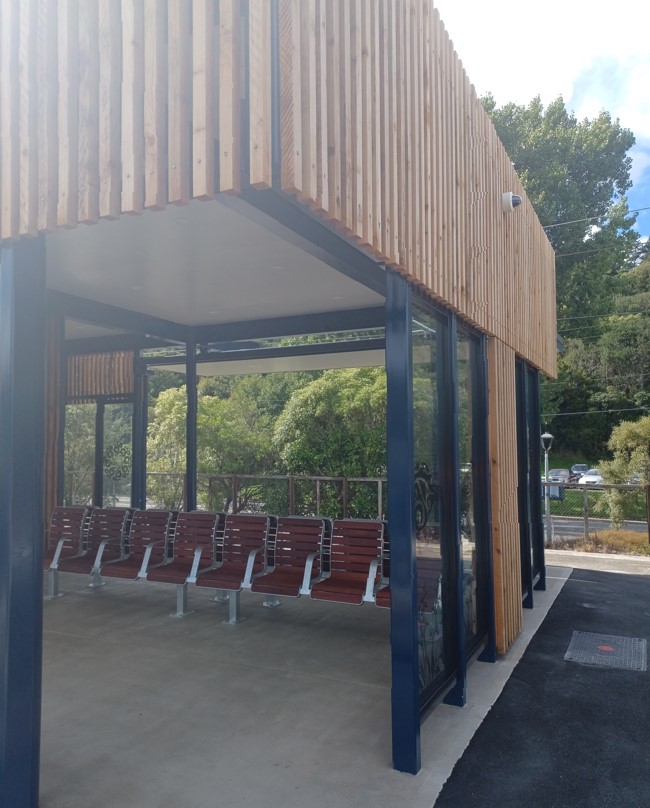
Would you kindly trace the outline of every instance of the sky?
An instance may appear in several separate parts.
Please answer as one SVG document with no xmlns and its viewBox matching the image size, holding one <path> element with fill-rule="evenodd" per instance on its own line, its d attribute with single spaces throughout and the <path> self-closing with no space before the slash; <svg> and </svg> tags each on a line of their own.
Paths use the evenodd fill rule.
<svg viewBox="0 0 650 808">
<path fill-rule="evenodd" d="M 538 94 L 545 104 L 562 95 L 568 107 L 579 119 L 595 117 L 601 110 L 606 110 L 636 136 L 636 145 L 630 153 L 633 163 L 631 175 L 633 186 L 628 195 L 630 209 L 650 207 L 650 0 L 628 0 L 620 4 L 606 0 L 549 0 L 533 3 L 522 0 L 434 0 L 464 66 L 479 95 L 491 92 L 499 105 L 511 102 L 526 104 Z M 650 209 L 638 214 L 636 228 L 645 237 L 650 236 Z"/>
</svg>

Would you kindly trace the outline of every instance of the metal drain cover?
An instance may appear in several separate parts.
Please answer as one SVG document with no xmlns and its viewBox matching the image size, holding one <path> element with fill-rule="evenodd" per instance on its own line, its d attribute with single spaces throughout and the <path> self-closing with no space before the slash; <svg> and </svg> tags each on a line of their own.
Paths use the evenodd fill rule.
<svg viewBox="0 0 650 808">
<path fill-rule="evenodd" d="M 647 670 L 647 643 L 645 639 L 633 638 L 620 636 L 574 631 L 564 659 L 570 661 L 582 664 L 643 672 Z"/>
</svg>

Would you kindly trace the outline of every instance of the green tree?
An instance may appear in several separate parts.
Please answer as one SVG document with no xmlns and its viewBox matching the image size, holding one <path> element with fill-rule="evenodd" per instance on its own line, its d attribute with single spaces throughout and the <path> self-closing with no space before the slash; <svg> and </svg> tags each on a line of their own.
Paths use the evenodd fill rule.
<svg viewBox="0 0 650 808">
<path fill-rule="evenodd" d="M 614 428 L 608 443 L 608 447 L 612 455 L 612 460 L 600 462 L 600 467 L 606 482 L 619 484 L 628 482 L 633 479 L 644 485 L 650 484 L 650 416 L 645 416 L 635 421 L 623 421 Z M 630 500 L 623 489 L 610 489 L 605 492 L 605 500 L 613 523 L 619 525 L 627 518 L 626 507 Z"/>
<path fill-rule="evenodd" d="M 574 327 L 582 321 L 569 319 L 586 314 L 610 313 L 612 297 L 612 276 L 629 267 L 638 251 L 639 237 L 634 228 L 635 216 L 629 214 L 624 194 L 631 186 L 630 174 L 631 160 L 628 154 L 635 141 L 633 134 L 604 111 L 592 120 L 578 120 L 567 108 L 561 96 L 545 108 L 538 96 L 527 105 L 508 104 L 499 108 L 490 94 L 481 101 L 489 114 L 556 252 L 558 313 L 559 320 Z M 585 329 L 592 334 L 594 323 L 585 323 Z M 581 331 L 575 330 L 572 336 L 579 336 Z"/>
</svg>

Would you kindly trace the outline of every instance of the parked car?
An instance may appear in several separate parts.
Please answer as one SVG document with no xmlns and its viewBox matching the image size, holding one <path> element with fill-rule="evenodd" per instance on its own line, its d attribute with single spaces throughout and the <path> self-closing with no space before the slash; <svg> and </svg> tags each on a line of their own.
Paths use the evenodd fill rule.
<svg viewBox="0 0 650 808">
<path fill-rule="evenodd" d="M 579 484 L 591 485 L 595 485 L 602 484 L 604 481 L 602 476 L 597 468 L 592 468 L 587 471 L 578 481 Z"/>
<path fill-rule="evenodd" d="M 569 469 L 560 468 L 562 469 L 551 469 L 549 472 L 549 480 L 554 482 L 569 483 L 571 474 Z"/>
<path fill-rule="evenodd" d="M 571 474 L 571 482 L 578 482 L 580 478 L 586 474 L 589 470 L 589 466 L 586 464 L 573 464 L 570 470 Z"/>
</svg>

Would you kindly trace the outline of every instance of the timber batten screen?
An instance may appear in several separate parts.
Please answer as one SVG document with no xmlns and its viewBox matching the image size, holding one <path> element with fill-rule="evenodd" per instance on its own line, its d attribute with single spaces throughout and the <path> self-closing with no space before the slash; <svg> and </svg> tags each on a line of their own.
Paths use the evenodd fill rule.
<svg viewBox="0 0 650 808">
<path fill-rule="evenodd" d="M 192 198 L 211 199 L 217 192 L 239 193 L 243 186 L 280 191 L 356 242 L 377 259 L 397 269 L 484 332 L 496 337 L 533 365 L 553 376 L 556 365 L 553 251 L 430 0 L 238 0 L 172 0 L 163 4 L 142 0 L 29 1 L 5 0 L 0 7 L 0 236 L 1 240 L 187 202 Z M 524 197 L 522 207 L 509 215 L 501 211 L 501 194 L 511 191 Z"/>
</svg>

